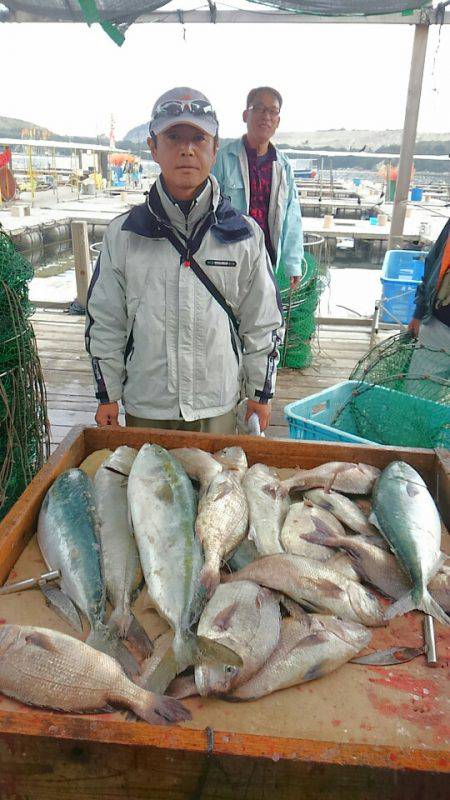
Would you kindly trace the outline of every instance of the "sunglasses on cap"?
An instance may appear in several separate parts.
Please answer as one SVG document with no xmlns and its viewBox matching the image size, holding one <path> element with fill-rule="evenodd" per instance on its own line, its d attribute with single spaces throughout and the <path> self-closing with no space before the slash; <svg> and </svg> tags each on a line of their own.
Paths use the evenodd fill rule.
<svg viewBox="0 0 450 800">
<path fill-rule="evenodd" d="M 153 117 L 153 121 L 159 118 L 166 117 L 170 118 L 180 116 L 186 112 L 191 114 L 194 116 L 210 116 L 217 120 L 216 115 L 211 105 L 206 101 L 199 100 L 185 101 L 174 101 L 176 100 L 162 103 L 156 107 Z"/>
</svg>

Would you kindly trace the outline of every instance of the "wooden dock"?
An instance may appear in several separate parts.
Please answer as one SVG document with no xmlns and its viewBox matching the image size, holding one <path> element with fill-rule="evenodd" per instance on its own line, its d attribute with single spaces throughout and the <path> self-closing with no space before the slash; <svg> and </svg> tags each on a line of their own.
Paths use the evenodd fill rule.
<svg viewBox="0 0 450 800">
<path fill-rule="evenodd" d="M 47 390 L 49 419 L 51 424 L 51 435 L 52 449 L 59 443 L 74 425 L 93 425 L 96 406 L 90 362 L 84 348 L 84 317 L 53 311 L 39 311 L 32 317 Z M 288 403 L 307 396 L 347 379 L 354 366 L 369 348 L 370 332 L 368 326 L 336 325 L 321 325 L 314 349 L 315 354 L 313 364 L 305 370 L 279 369 L 276 396 L 273 406 L 272 424 L 269 430 L 269 437 L 288 437 L 288 430 L 284 415 L 284 406 Z"/>
</svg>

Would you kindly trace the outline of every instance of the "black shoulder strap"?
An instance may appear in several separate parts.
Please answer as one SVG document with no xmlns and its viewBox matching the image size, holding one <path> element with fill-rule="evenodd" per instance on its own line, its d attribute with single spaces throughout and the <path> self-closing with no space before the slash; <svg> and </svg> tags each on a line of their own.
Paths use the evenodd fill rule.
<svg viewBox="0 0 450 800">
<path fill-rule="evenodd" d="M 213 297 L 219 304 L 227 314 L 239 339 L 239 323 L 234 313 L 231 308 L 215 285 L 206 274 L 190 252 L 188 247 L 184 247 L 182 243 L 170 228 L 165 228 L 164 231 L 166 237 L 180 254 L 181 258 L 185 260 L 185 265 L 190 267 L 201 282 Z"/>
</svg>

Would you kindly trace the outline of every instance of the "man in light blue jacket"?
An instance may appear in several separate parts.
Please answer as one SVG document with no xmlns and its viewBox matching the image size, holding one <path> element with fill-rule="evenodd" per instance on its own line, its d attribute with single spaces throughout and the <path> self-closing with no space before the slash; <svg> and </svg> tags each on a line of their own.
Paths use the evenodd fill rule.
<svg viewBox="0 0 450 800">
<path fill-rule="evenodd" d="M 282 97 L 278 91 L 269 87 L 258 87 L 249 92 L 243 118 L 247 126 L 247 134 L 219 150 L 213 172 L 219 183 L 223 195 L 229 198 L 235 209 L 254 218 L 264 232 L 266 246 L 275 272 L 283 265 L 286 276 L 290 279 L 290 284 L 293 289 L 301 280 L 304 250 L 301 215 L 293 171 L 289 159 L 269 141 L 279 126 Z"/>
</svg>

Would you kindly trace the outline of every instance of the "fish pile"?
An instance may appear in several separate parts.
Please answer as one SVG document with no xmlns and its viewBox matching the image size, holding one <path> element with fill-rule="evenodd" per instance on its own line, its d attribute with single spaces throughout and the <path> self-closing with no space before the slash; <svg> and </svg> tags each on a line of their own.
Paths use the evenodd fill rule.
<svg viewBox="0 0 450 800">
<path fill-rule="evenodd" d="M 0 627 L 0 691 L 25 703 L 74 712 L 123 707 L 151 723 L 167 724 L 188 719 L 191 713 L 178 701 L 194 693 L 236 701 L 253 700 L 276 691 L 317 679 L 354 659 L 371 642 L 371 628 L 385 624 L 394 616 L 417 608 L 449 625 L 450 573 L 440 549 L 441 526 L 438 511 L 420 475 L 405 462 L 394 461 L 382 471 L 365 464 L 333 462 L 311 469 L 300 469 L 284 481 L 266 464 L 249 465 L 241 447 L 230 447 L 213 454 L 194 448 L 169 449 L 146 443 L 138 451 L 124 445 L 105 457 L 92 480 L 81 469 L 71 469 L 58 476 L 46 495 L 39 515 L 38 540 L 48 570 L 60 570 L 60 587 L 42 587 L 49 605 L 82 637 L 82 616 L 90 628 L 85 641 L 50 630 L 7 624 Z M 145 581 L 149 602 L 169 627 L 153 642 L 132 613 L 133 604 Z M 350 495 L 373 499 L 370 517 Z M 378 595 L 394 600 L 385 614 Z M 107 599 L 112 609 L 107 618 Z"/>
</svg>

